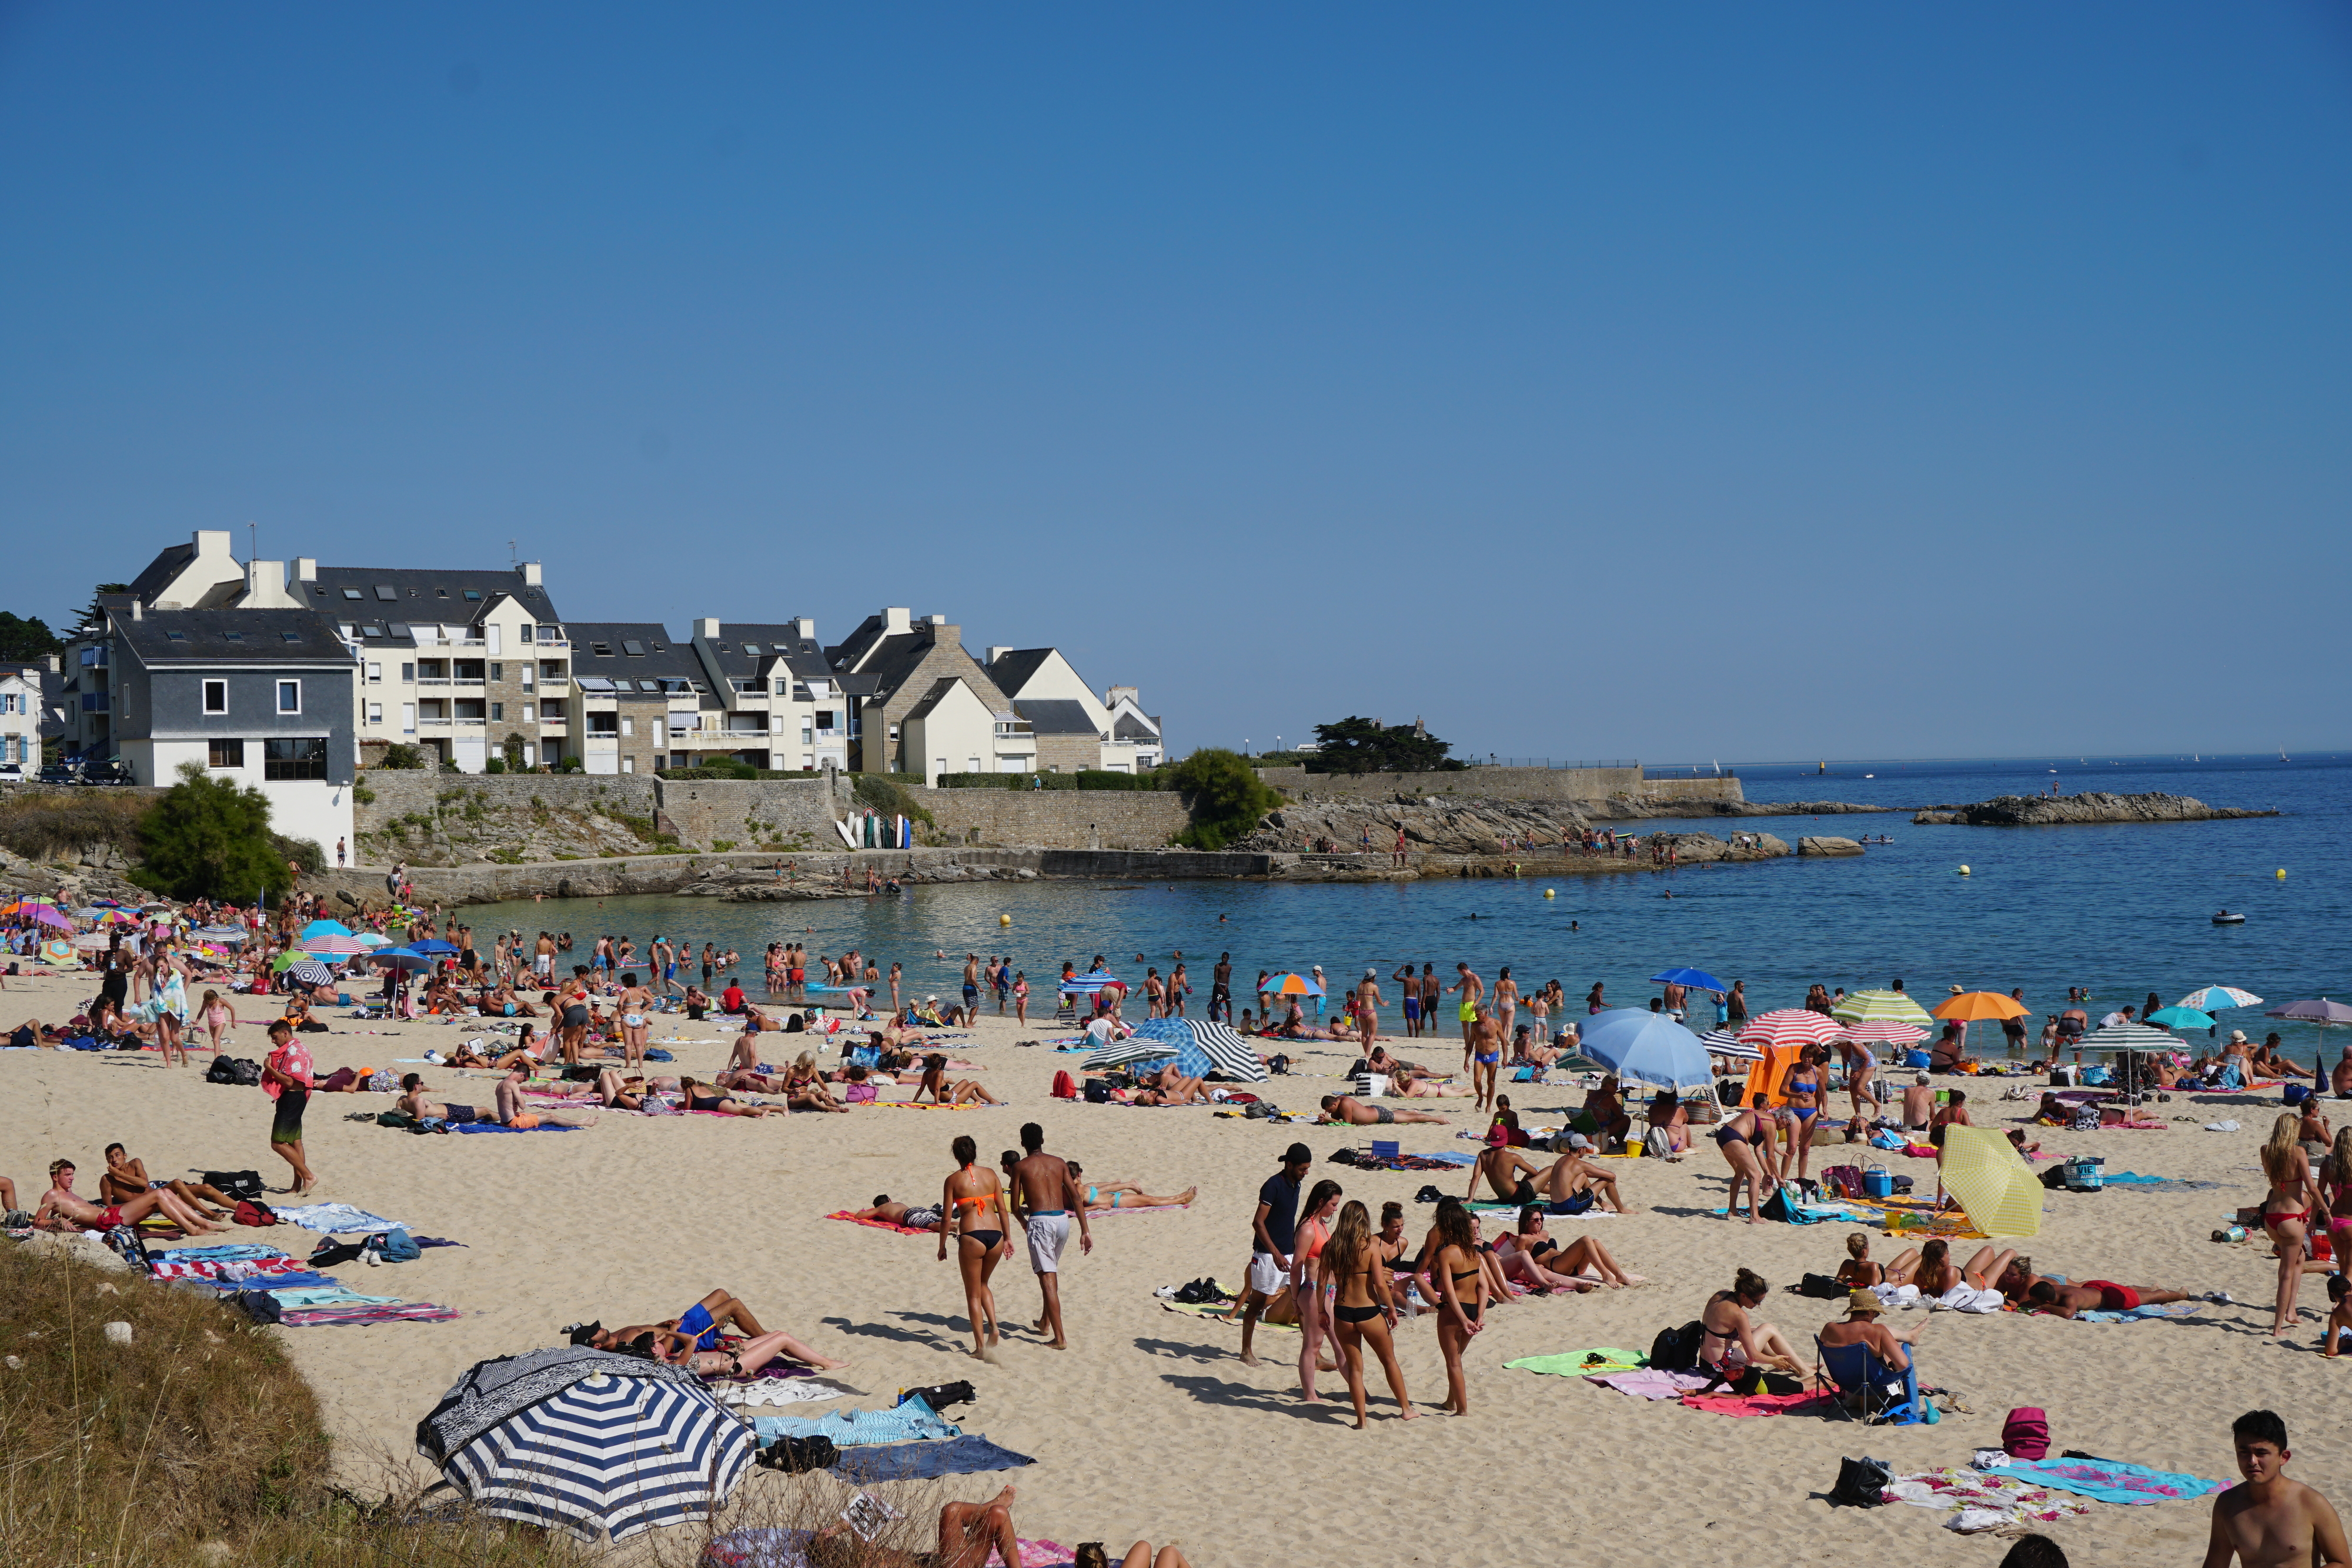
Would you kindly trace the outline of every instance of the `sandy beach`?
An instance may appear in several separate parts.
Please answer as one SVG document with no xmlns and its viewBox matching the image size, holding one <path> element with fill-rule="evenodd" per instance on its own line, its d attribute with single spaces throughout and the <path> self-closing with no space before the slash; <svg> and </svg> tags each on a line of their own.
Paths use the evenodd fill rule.
<svg viewBox="0 0 2352 1568">
<path fill-rule="evenodd" d="M 601 1113 L 591 1131 L 523 1135 L 416 1136 L 346 1118 L 388 1107 L 388 1095 L 314 1095 L 306 1131 L 320 1200 L 347 1203 L 465 1244 L 379 1270 L 343 1266 L 356 1288 L 455 1307 L 456 1322 L 278 1331 L 322 1396 L 347 1473 L 375 1484 L 385 1458 L 429 1479 L 412 1449 L 415 1420 L 476 1360 L 554 1343 L 563 1323 L 663 1320 L 718 1286 L 851 1367 L 841 1378 L 870 1396 L 803 1410 L 889 1403 L 899 1387 L 969 1377 L 980 1394 L 955 1419 L 1038 1462 L 1017 1471 L 954 1479 L 950 1495 L 979 1498 L 1013 1481 L 1022 1533 L 1058 1541 L 1178 1542 L 1199 1564 L 1507 1563 L 1576 1549 L 1622 1565 L 1804 1560 L 1992 1564 L 2006 1544 L 1952 1532 L 1921 1508 L 1830 1509 L 1840 1455 L 1885 1458 L 1897 1472 L 1966 1464 L 2014 1406 L 2041 1406 L 2063 1449 L 2233 1481 L 2228 1421 L 2254 1406 L 2285 1416 L 2302 1479 L 2352 1505 L 2352 1448 L 2330 1368 L 2315 1355 L 2322 1281 L 2305 1283 L 2305 1328 L 2283 1346 L 2268 1335 L 2274 1267 L 2263 1240 L 2217 1246 L 2209 1235 L 2262 1192 L 2255 1157 L 2278 1097 L 2174 1096 L 2165 1131 L 2035 1132 L 2046 1151 L 2104 1154 L 2110 1170 L 2219 1182 L 2219 1189 L 2050 1194 L 2034 1263 L 2072 1276 L 2233 1294 L 2188 1318 L 2114 1324 L 1937 1312 L 1917 1349 L 1923 1381 L 1958 1392 L 1969 1409 L 1935 1425 L 1877 1430 L 1810 1414 L 1748 1420 L 1641 1401 L 1577 1380 L 1503 1369 L 1512 1358 L 1616 1345 L 1645 1351 L 1658 1329 L 1688 1322 L 1741 1265 L 1776 1288 L 1761 1313 L 1804 1349 L 1839 1306 L 1784 1292 L 1803 1271 L 1832 1271 L 1853 1225 L 1751 1226 L 1717 1218 L 1726 1167 L 1707 1141 L 1680 1163 L 1612 1162 L 1637 1214 L 1550 1221 L 1555 1236 L 1597 1232 L 1643 1287 L 1499 1304 L 1469 1351 L 1471 1416 L 1437 1415 L 1444 1384 L 1430 1321 L 1399 1330 L 1400 1357 L 1423 1420 L 1402 1425 L 1374 1367 L 1371 1429 L 1351 1431 L 1342 1377 L 1325 1374 L 1319 1407 L 1297 1398 L 1295 1334 L 1262 1328 L 1258 1367 L 1237 1361 L 1238 1329 L 1165 1310 L 1150 1292 L 1205 1275 L 1239 1282 L 1256 1188 L 1294 1138 L 1355 1198 L 1404 1200 L 1416 1242 L 1430 1211 L 1410 1200 L 1425 1184 L 1459 1194 L 1468 1173 L 1364 1173 L 1324 1162 L 1375 1130 L 1272 1125 L 1196 1109 L 1149 1110 L 1052 1101 L 1053 1030 L 988 1017 L 958 1046 L 1008 1105 L 947 1112 L 877 1107 L 754 1121 Z M 954 1135 L 970 1133 L 990 1162 L 1030 1119 L 1092 1176 L 1201 1195 L 1191 1209 L 1098 1217 L 1093 1255 L 1065 1260 L 1068 1352 L 1011 1331 L 993 1366 L 969 1358 L 956 1270 L 923 1239 L 826 1220 L 878 1195 L 936 1202 Z M 250 1167 L 282 1187 L 260 1090 L 212 1085 L 152 1053 L 0 1052 L 0 1166 L 30 1207 L 50 1158 L 72 1157 L 94 1190 L 104 1144 L 121 1139 L 158 1176 Z M 2047 1528 L 2078 1563 L 2191 1562 L 2204 1550 L 2207 1503 L 2105 1504 Z M 478 1019 L 383 1025 L 339 1017 L 308 1041 L 320 1073 L 346 1065 L 423 1071 L 440 1098 L 488 1103 L 491 1075 L 401 1064 L 479 1034 Z M 5 1019 L 63 1019 L 90 990 L 83 977 L 11 978 Z M 717 1029 L 665 1014 L 653 1032 L 677 1058 L 666 1071 L 707 1077 L 728 1049 Z M 1309 1113 L 1354 1054 L 1321 1049 L 1264 1088 L 1286 1109 Z M 1035 1316 L 1036 1284 L 1018 1255 L 993 1280 L 1007 1324 Z M 1573 1085 L 1506 1087 L 1529 1123 L 1552 1122 L 1582 1097 Z M 1455 1134 L 1484 1121 L 1464 1108 L 1444 1125 L 1393 1128 L 1406 1151 L 1469 1148 Z M 2032 1103 L 1999 1102 L 1997 1082 L 1970 1095 L 1980 1124 L 2006 1127 Z M 1439 1039 L 1406 1051 L 1437 1066 L 1456 1061 L 1459 1042 Z M 297 1231 L 234 1233 L 305 1252 L 315 1237 Z M 236 1029 L 234 1054 L 265 1055 L 261 1028 Z M 1932 1190 L 1931 1163 L 1890 1157 Z"/>
</svg>

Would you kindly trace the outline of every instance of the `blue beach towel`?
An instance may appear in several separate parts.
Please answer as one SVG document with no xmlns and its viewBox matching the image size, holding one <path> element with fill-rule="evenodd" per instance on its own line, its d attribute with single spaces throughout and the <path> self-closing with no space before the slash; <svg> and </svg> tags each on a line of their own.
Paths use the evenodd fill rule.
<svg viewBox="0 0 2352 1568">
<path fill-rule="evenodd" d="M 844 1450 L 834 1472 L 851 1484 L 919 1479 L 1017 1468 L 1034 1463 L 1034 1458 L 997 1446 L 982 1436 L 963 1436 L 952 1439 Z"/>
<path fill-rule="evenodd" d="M 2039 1462 L 2015 1461 L 1989 1473 L 2014 1478 L 2023 1483 L 2076 1493 L 2102 1501 L 2128 1505 L 2144 1505 L 2168 1500 L 2190 1500 L 2225 1490 L 2225 1483 L 2182 1473 L 2165 1472 L 2129 1463 L 2095 1459 L 2060 1459 Z"/>
<path fill-rule="evenodd" d="M 876 1447 L 957 1438 L 962 1435 L 960 1427 L 937 1416 L 919 1396 L 910 1396 L 904 1404 L 887 1409 L 835 1411 L 814 1416 L 758 1416 L 751 1423 L 764 1444 L 783 1437 L 827 1437 L 837 1448 Z"/>
</svg>

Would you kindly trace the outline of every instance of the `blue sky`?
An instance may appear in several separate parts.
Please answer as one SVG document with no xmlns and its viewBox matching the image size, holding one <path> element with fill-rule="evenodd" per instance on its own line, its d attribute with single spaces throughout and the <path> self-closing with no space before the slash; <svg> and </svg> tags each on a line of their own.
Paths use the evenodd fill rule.
<svg viewBox="0 0 2352 1568">
<path fill-rule="evenodd" d="M 1478 753 L 1672 759 L 2336 747 L 2352 739 L 2340 647 L 2352 570 L 2352 13 L 2340 5 L 937 7 L 261 6 L 0 8 L 0 606 L 54 617 L 194 528 L 259 527 L 261 553 L 382 565 L 541 559 L 564 612 L 583 619 L 816 618 L 830 637 L 885 603 L 950 614 L 971 643 L 1059 643 L 1095 684 L 1139 684 L 1178 747 L 1291 737 L 1349 711 L 1430 726 Z"/>
</svg>

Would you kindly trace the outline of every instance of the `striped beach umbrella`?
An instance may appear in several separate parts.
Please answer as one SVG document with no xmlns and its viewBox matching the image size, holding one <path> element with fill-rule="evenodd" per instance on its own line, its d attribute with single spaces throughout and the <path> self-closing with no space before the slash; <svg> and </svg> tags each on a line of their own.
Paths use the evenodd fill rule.
<svg viewBox="0 0 2352 1568">
<path fill-rule="evenodd" d="M 283 971 L 297 983 L 308 987 L 334 984 L 336 977 L 326 965 L 314 958 L 304 957 L 296 959 Z"/>
<path fill-rule="evenodd" d="M 367 951 L 367 946 L 354 937 L 344 936 L 323 935 L 303 940 L 300 945 L 302 950 L 315 956 L 327 958 L 346 957 Z"/>
<path fill-rule="evenodd" d="M 2231 1009 L 2261 1005 L 2263 998 L 2243 989 L 2223 986 L 2209 986 L 2191 992 L 2179 1000 L 2179 1006 L 2195 1009 L 2208 1013 Z"/>
<path fill-rule="evenodd" d="M 1165 1018 L 1149 1020 L 1139 1026 L 1135 1035 L 1114 1050 L 1143 1041 L 1157 1042 L 1153 1056 L 1163 1057 L 1173 1052 L 1180 1071 L 1189 1076 L 1214 1077 L 1243 1082 L 1264 1082 L 1268 1072 L 1247 1039 L 1225 1024 L 1214 1020 Z M 1151 1060 L 1152 1056 L 1129 1058 L 1134 1061 Z"/>
<path fill-rule="evenodd" d="M 2075 1043 L 2079 1049 L 2096 1051 L 2171 1051 L 2179 1050 L 2183 1042 L 2162 1030 L 2134 1022 L 2112 1025 L 2091 1031 Z"/>
<path fill-rule="evenodd" d="M 249 934 L 241 926 L 215 925 L 196 928 L 193 935 L 209 941 L 234 944 L 241 943 L 247 939 Z"/>
<path fill-rule="evenodd" d="M 595 1353 L 545 1351 L 501 1361 L 535 1364 L 520 1373 L 504 1373 L 499 1361 L 478 1366 L 418 1427 L 419 1448 L 480 1512 L 532 1524 L 564 1529 L 585 1540 L 623 1541 L 652 1527 L 704 1521 L 730 1494 L 749 1468 L 757 1446 L 751 1430 L 693 1378 L 667 1366 Z"/>
<path fill-rule="evenodd" d="M 394 942 L 390 938 L 373 932 L 362 932 L 353 938 L 363 947 L 372 950 L 395 946 Z"/>
<path fill-rule="evenodd" d="M 1889 989 L 1865 989 L 1850 994 L 1834 1005 L 1831 1016 L 1838 1021 L 1851 1023 L 1878 1020 L 1889 1020 L 1925 1026 L 1930 1022 L 1929 1015 L 1916 1001 L 1904 992 Z"/>
<path fill-rule="evenodd" d="M 1828 1045 L 1841 1034 L 1840 1022 L 1830 1016 L 1802 1009 L 1780 1009 L 1752 1016 L 1738 1032 L 1739 1040 L 1761 1051 L 1806 1044 Z"/>
<path fill-rule="evenodd" d="M 2041 1183 L 2002 1131 L 1955 1124 L 1945 1127 L 1940 1176 L 1945 1188 L 1958 1201 L 1976 1228 L 1990 1237 L 2032 1237 L 2039 1233 L 2043 1189 Z"/>
<path fill-rule="evenodd" d="M 1742 1041 L 1736 1032 L 1727 1028 L 1710 1030 L 1699 1038 L 1711 1054 L 1732 1060 L 1760 1061 L 1763 1054 L 1761 1051 Z"/>
<path fill-rule="evenodd" d="M 1095 971 L 1083 975 L 1075 976 L 1059 982 L 1058 989 L 1066 993 L 1091 993 L 1098 991 L 1104 987 L 1117 981 L 1118 977 L 1108 971 Z"/>
<path fill-rule="evenodd" d="M 51 939 L 41 944 L 40 954 L 47 961 L 53 963 L 71 964 L 77 961 L 78 956 L 74 944 L 67 939 Z"/>
<path fill-rule="evenodd" d="M 1916 1025 L 1895 1020 L 1879 1019 L 1850 1024 L 1841 1030 L 1839 1038 L 1861 1043 L 1915 1044 L 1927 1037 L 1927 1030 Z"/>
</svg>

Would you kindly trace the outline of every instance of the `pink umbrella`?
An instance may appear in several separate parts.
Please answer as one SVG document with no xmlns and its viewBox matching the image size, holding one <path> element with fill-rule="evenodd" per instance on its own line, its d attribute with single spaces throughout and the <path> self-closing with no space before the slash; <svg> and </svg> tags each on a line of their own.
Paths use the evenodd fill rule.
<svg viewBox="0 0 2352 1568">
<path fill-rule="evenodd" d="M 308 939 L 300 944 L 302 950 L 314 956 L 341 957 L 352 956 L 367 951 L 366 946 L 353 937 L 329 934 Z"/>
<path fill-rule="evenodd" d="M 37 923 L 69 929 L 72 923 L 69 918 L 52 907 L 46 905 L 33 905 L 26 907 L 20 912 L 27 918 Z"/>
</svg>

